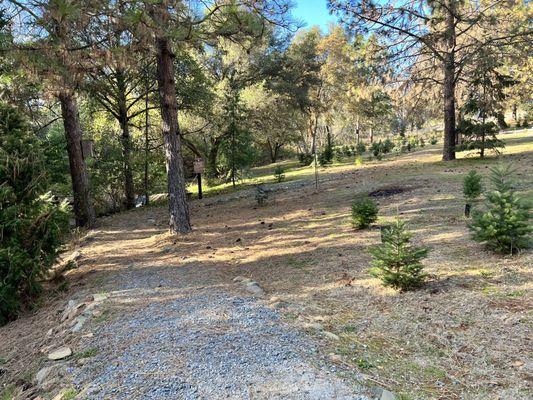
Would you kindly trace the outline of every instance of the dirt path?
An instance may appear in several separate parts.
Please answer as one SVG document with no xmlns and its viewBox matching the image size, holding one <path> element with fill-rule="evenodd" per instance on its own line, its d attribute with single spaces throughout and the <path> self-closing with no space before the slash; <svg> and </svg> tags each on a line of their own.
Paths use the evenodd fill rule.
<svg viewBox="0 0 533 400">
<path fill-rule="evenodd" d="M 117 270 L 102 281 L 101 291 L 107 295 L 103 316 L 96 322 L 89 323 L 84 331 L 92 331 L 92 337 L 84 338 L 78 343 L 78 348 L 93 349 L 96 354 L 81 366 L 75 365 L 71 370 L 76 388 L 88 399 L 345 399 L 366 399 L 353 384 L 339 378 L 331 368 L 316 355 L 316 345 L 313 341 L 281 322 L 277 312 L 267 307 L 265 302 L 246 295 L 240 286 L 232 281 L 211 277 L 192 263 L 181 267 L 167 258 L 170 251 L 168 247 L 156 256 L 146 243 L 154 240 L 154 232 L 146 229 L 137 230 L 126 221 L 120 226 L 111 225 L 102 229 L 95 237 L 90 248 L 100 252 L 95 260 Z"/>
</svg>

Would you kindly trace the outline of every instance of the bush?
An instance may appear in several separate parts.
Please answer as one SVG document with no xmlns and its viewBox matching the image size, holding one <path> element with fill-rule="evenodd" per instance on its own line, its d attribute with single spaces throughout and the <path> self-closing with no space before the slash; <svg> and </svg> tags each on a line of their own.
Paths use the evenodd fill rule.
<svg viewBox="0 0 533 400">
<path fill-rule="evenodd" d="M 283 167 L 281 166 L 277 166 L 274 171 L 274 177 L 277 182 L 280 183 L 285 179 L 285 171 Z"/>
<path fill-rule="evenodd" d="M 303 153 L 299 153 L 298 156 L 299 161 L 303 166 L 307 166 L 309 165 L 313 162 L 314 158 L 313 154 Z"/>
<path fill-rule="evenodd" d="M 412 235 L 405 230 L 405 223 L 398 219 L 395 223 L 388 227 L 383 229 L 382 234 L 382 244 L 370 249 L 370 252 L 373 258 L 372 265 L 371 274 L 376 277 L 382 280 L 384 285 L 402 291 L 412 290 L 421 286 L 427 276 L 423 272 L 423 266 L 420 261 L 427 256 L 428 249 L 415 247 L 411 246 L 410 241 Z"/>
<path fill-rule="evenodd" d="M 382 152 L 385 154 L 389 153 L 393 150 L 395 146 L 392 140 L 388 138 L 383 142 L 382 147 Z"/>
<path fill-rule="evenodd" d="M 432 137 L 430 140 L 430 144 L 432 145 L 436 145 L 438 143 L 438 139 L 436 137 Z"/>
<path fill-rule="evenodd" d="M 358 143 L 355 149 L 356 154 L 361 155 L 365 153 L 366 151 L 366 145 L 365 147 L 364 143 Z"/>
<path fill-rule="evenodd" d="M 469 226 L 472 231 L 474 240 L 483 243 L 496 252 L 514 254 L 520 250 L 530 246 L 530 234 L 533 228 L 529 225 L 530 211 L 530 205 L 525 203 L 516 195 L 511 178 L 517 172 L 509 165 L 499 165 L 491 169 L 491 180 L 493 188 L 486 196 L 486 212 L 473 211 L 473 221 Z"/>
<path fill-rule="evenodd" d="M 370 149 L 374 157 L 375 157 L 379 160 L 381 159 L 383 147 L 381 140 L 380 142 L 376 142 L 372 143 L 371 148 L 372 149 Z"/>
<path fill-rule="evenodd" d="M 326 147 L 324 151 L 319 154 L 318 159 L 318 163 L 323 167 L 327 166 L 331 164 L 333 160 L 333 151 L 330 147 Z"/>
<path fill-rule="evenodd" d="M 47 183 L 44 172 L 44 164 L 41 158 L 42 153 L 30 129 L 19 113 L 12 107 L 0 104 L 0 181 L 0 224 L 2 231 L 0 238 L 0 325 L 14 318 L 22 306 L 30 301 L 40 290 L 39 281 L 56 260 L 63 236 L 68 230 L 69 215 L 66 202 L 57 205 L 50 194 L 45 193 Z"/>
<path fill-rule="evenodd" d="M 362 197 L 355 200 L 352 204 L 352 218 L 353 226 L 357 229 L 363 229 L 368 227 L 369 225 L 377 220 L 378 208 L 376 202 L 368 197 Z"/>
<path fill-rule="evenodd" d="M 472 205 L 477 199 L 481 194 L 482 189 L 481 176 L 475 171 L 470 171 L 465 177 L 463 181 L 463 191 L 464 197 L 466 201 L 465 210 L 465 217 L 469 217 Z"/>
<path fill-rule="evenodd" d="M 456 151 L 473 150 L 477 150 L 480 156 L 483 157 L 487 151 L 492 151 L 497 154 L 499 154 L 499 148 L 504 147 L 504 143 L 496 137 L 499 131 L 498 125 L 491 121 L 484 123 L 482 123 L 475 120 L 464 119 L 457 125 L 457 131 L 463 135 L 463 141 L 460 145 L 456 146 Z"/>
</svg>

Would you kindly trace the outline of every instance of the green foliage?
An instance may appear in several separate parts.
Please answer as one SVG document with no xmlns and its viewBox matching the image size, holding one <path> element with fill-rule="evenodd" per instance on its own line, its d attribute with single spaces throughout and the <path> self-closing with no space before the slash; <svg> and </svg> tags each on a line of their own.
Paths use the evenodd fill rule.
<svg viewBox="0 0 533 400">
<path fill-rule="evenodd" d="M 356 149 L 356 154 L 361 155 L 365 153 L 366 151 L 366 147 L 364 143 L 361 142 L 357 144 Z"/>
<path fill-rule="evenodd" d="M 382 144 L 382 152 L 385 154 L 390 153 L 394 148 L 394 142 L 389 138 L 387 138 Z"/>
<path fill-rule="evenodd" d="M 44 164 L 41 157 L 42 151 L 25 121 L 15 109 L 6 105 L 0 105 L 0 225 L 2 229 L 0 240 L 0 325 L 15 317 L 21 306 L 31 300 L 40 290 L 39 280 L 56 260 L 63 236 L 68 229 L 69 215 L 66 202 L 57 205 L 50 194 L 46 193 L 47 185 Z"/>
<path fill-rule="evenodd" d="M 312 154 L 303 153 L 299 153 L 298 156 L 299 161 L 303 166 L 307 166 L 311 164 L 313 162 L 314 158 Z"/>
<path fill-rule="evenodd" d="M 323 152 L 320 153 L 318 159 L 319 164 L 324 167 L 325 166 L 330 165 L 333 161 L 334 153 L 331 135 L 328 130 L 327 139 L 327 141 L 326 146 Z"/>
<path fill-rule="evenodd" d="M 464 197 L 467 202 L 472 202 L 476 200 L 481 194 L 483 187 L 481 182 L 482 178 L 476 171 L 472 170 L 464 177 L 463 184 L 463 191 Z"/>
<path fill-rule="evenodd" d="M 398 218 L 394 224 L 383 229 L 382 234 L 382 244 L 370 249 L 370 252 L 373 258 L 372 265 L 371 274 L 376 277 L 382 280 L 384 285 L 402 291 L 406 291 L 415 289 L 421 286 L 427 276 L 423 272 L 423 266 L 420 261 L 427 256 L 428 249 L 424 248 L 415 247 L 410 244 L 411 234 L 406 230 L 405 223 Z"/>
<path fill-rule="evenodd" d="M 491 169 L 491 176 L 492 190 L 486 194 L 486 212 L 474 211 L 472 222 L 469 226 L 472 232 L 474 240 L 485 244 L 489 248 L 497 252 L 513 254 L 522 249 L 530 247 L 530 235 L 532 228 L 529 223 L 531 206 L 523 201 L 516 195 L 512 179 L 516 172 L 510 165 L 499 165 Z"/>
<path fill-rule="evenodd" d="M 382 155 L 383 146 L 381 141 L 379 142 L 373 142 L 370 149 L 374 157 L 381 159 Z"/>
<path fill-rule="evenodd" d="M 318 164 L 324 167 L 327 166 L 331 164 L 333 160 L 333 152 L 331 148 L 327 147 L 326 147 L 323 152 L 320 153 L 318 157 Z"/>
<path fill-rule="evenodd" d="M 430 144 L 432 145 L 436 145 L 438 143 L 438 139 L 436 137 L 432 137 L 430 140 Z"/>
<path fill-rule="evenodd" d="M 369 225 L 377 220 L 378 207 L 375 201 L 368 197 L 360 197 L 353 201 L 351 208 L 352 208 L 352 220 L 353 226 L 357 229 L 363 229 L 368 227 Z"/>
<path fill-rule="evenodd" d="M 274 171 L 274 177 L 277 182 L 280 183 L 285 179 L 285 169 L 281 166 L 277 166 Z"/>
<path fill-rule="evenodd" d="M 500 148 L 504 147 L 504 143 L 496 137 L 499 130 L 498 126 L 494 122 L 490 121 L 485 123 L 470 119 L 463 119 L 457 128 L 457 131 L 463 135 L 463 141 L 461 145 L 457 146 L 457 150 L 461 151 L 468 150 L 478 150 L 479 156 L 484 156 L 486 151 L 492 151 L 498 154 Z"/>
</svg>

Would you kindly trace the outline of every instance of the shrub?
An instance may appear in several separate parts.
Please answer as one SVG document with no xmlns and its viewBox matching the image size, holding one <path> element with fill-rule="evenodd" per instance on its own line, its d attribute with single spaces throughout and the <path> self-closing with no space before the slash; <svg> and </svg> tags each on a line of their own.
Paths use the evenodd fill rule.
<svg viewBox="0 0 533 400">
<path fill-rule="evenodd" d="M 379 158 L 380 158 L 382 151 L 382 143 L 381 141 L 379 142 L 375 142 L 371 144 L 371 149 L 370 149 L 374 157 Z"/>
<path fill-rule="evenodd" d="M 427 256 L 428 249 L 424 248 L 415 247 L 410 244 L 411 234 L 407 232 L 403 221 L 397 219 L 396 222 L 382 231 L 382 244 L 371 248 L 370 252 L 373 258 L 372 265 L 371 274 L 376 277 L 382 280 L 384 285 L 402 291 L 412 290 L 421 286 L 427 276 L 423 272 L 423 266 L 420 261 Z"/>
<path fill-rule="evenodd" d="M 504 143 L 495 136 L 499 133 L 499 128 L 495 123 L 491 121 L 484 123 L 479 122 L 475 120 L 465 119 L 458 124 L 457 129 L 463 136 L 463 141 L 460 145 L 456 146 L 456 151 L 473 150 L 477 150 L 480 157 L 484 157 L 486 151 L 492 151 L 497 154 L 499 154 L 499 148 L 504 147 Z"/>
<path fill-rule="evenodd" d="M 420 147 L 425 147 L 426 144 L 424 138 L 420 138 Z"/>
<path fill-rule="evenodd" d="M 274 171 L 274 177 L 277 182 L 280 183 L 285 179 L 285 171 L 283 167 L 281 166 L 277 166 Z"/>
<path fill-rule="evenodd" d="M 310 165 L 313 161 L 314 160 L 314 156 L 312 154 L 304 153 L 299 153 L 298 156 L 299 161 L 302 165 L 306 166 Z"/>
<path fill-rule="evenodd" d="M 2 231 L 0 238 L 0 325 L 14 318 L 21 306 L 30 301 L 40 290 L 39 281 L 56 260 L 63 236 L 68 229 L 69 216 L 66 202 L 57 205 L 50 194 L 45 193 L 47 183 L 45 179 L 44 168 L 39 147 L 30 129 L 19 113 L 12 107 L 0 104 L 0 224 Z"/>
<path fill-rule="evenodd" d="M 482 189 L 481 176 L 475 171 L 471 171 L 464 177 L 463 184 L 463 191 L 464 197 L 466 201 L 465 210 L 465 217 L 469 218 L 472 205 L 477 199 L 481 194 Z"/>
<path fill-rule="evenodd" d="M 318 157 L 318 163 L 323 167 L 331 164 L 333 160 L 333 151 L 330 147 L 326 147 L 323 152 L 320 153 Z"/>
<path fill-rule="evenodd" d="M 377 220 L 378 208 L 376 202 L 368 197 L 362 197 L 355 200 L 352 204 L 352 220 L 353 224 L 356 229 L 363 229 L 368 227 L 369 225 Z"/>
<path fill-rule="evenodd" d="M 356 154 L 361 155 L 365 153 L 366 151 L 366 145 L 365 147 L 364 143 L 358 143 L 355 149 Z"/>
<path fill-rule="evenodd" d="M 436 145 L 438 143 L 438 139 L 436 137 L 432 137 L 430 140 L 430 144 L 432 145 Z"/>
<path fill-rule="evenodd" d="M 355 166 L 361 166 L 363 163 L 363 158 L 361 156 L 357 155 L 354 162 Z"/>
<path fill-rule="evenodd" d="M 382 148 L 382 152 L 385 154 L 389 153 L 393 150 L 395 146 L 393 142 L 390 138 L 387 138 L 383 143 Z"/>
<path fill-rule="evenodd" d="M 473 222 L 469 226 L 472 231 L 474 240 L 484 243 L 491 249 L 497 252 L 514 254 L 520 250 L 529 247 L 532 228 L 529 224 L 530 212 L 530 205 L 525 203 L 516 195 L 511 178 L 517 172 L 509 165 L 499 165 L 491 169 L 491 181 L 493 188 L 486 196 L 486 212 L 473 211 Z"/>
</svg>

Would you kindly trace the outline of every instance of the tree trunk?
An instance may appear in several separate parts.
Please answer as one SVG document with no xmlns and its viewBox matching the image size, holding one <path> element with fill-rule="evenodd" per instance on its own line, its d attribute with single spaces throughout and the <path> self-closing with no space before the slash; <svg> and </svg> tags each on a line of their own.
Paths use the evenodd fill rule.
<svg viewBox="0 0 533 400">
<path fill-rule="evenodd" d="M 373 129 L 374 128 L 370 127 L 370 142 L 372 145 L 374 138 Z"/>
<path fill-rule="evenodd" d="M 218 172 L 217 163 L 219 149 L 222 142 L 221 138 L 217 137 L 212 141 L 210 150 L 209 151 L 207 159 L 207 166 L 208 172 L 211 177 L 215 177 L 218 176 Z"/>
<path fill-rule="evenodd" d="M 455 109 L 455 43 L 456 39 L 455 30 L 455 0 L 448 0 L 448 7 L 446 19 L 446 31 L 448 51 L 445 55 L 444 66 L 444 84 L 443 88 L 444 106 L 444 132 L 443 159 L 445 161 L 455 160 L 455 151 L 456 132 Z"/>
<path fill-rule="evenodd" d="M 89 182 L 87 170 L 82 151 L 82 133 L 79 119 L 77 103 L 74 94 L 64 91 L 59 93 L 58 97 L 61 105 L 61 109 L 67 145 L 72 183 L 74 202 L 74 210 L 76 226 L 81 227 L 91 227 L 95 225 L 96 218 L 89 187 Z"/>
<path fill-rule="evenodd" d="M 145 127 L 144 134 L 145 138 L 144 145 L 144 183 L 145 201 L 145 205 L 148 206 L 149 204 L 149 151 L 150 153 L 149 142 L 149 100 L 148 89 L 145 95 Z"/>
<path fill-rule="evenodd" d="M 186 196 L 186 187 L 181 149 L 181 140 L 177 116 L 178 109 L 175 86 L 174 71 L 174 56 L 171 51 L 168 39 L 160 37 L 156 39 L 158 88 L 160 97 L 161 107 L 162 129 L 166 161 L 169 207 L 170 218 L 169 225 L 171 232 L 182 233 L 187 233 L 191 231 L 188 206 Z"/>
<path fill-rule="evenodd" d="M 122 144 L 123 166 L 124 179 L 125 205 L 127 209 L 135 208 L 135 196 L 133 180 L 133 175 L 131 165 L 131 138 L 129 130 L 129 121 L 126 96 L 126 86 L 124 80 L 124 76 L 122 70 L 117 70 L 116 76 L 117 80 L 118 98 L 118 109 L 119 123 L 121 128 L 122 134 L 121 140 Z"/>
</svg>

